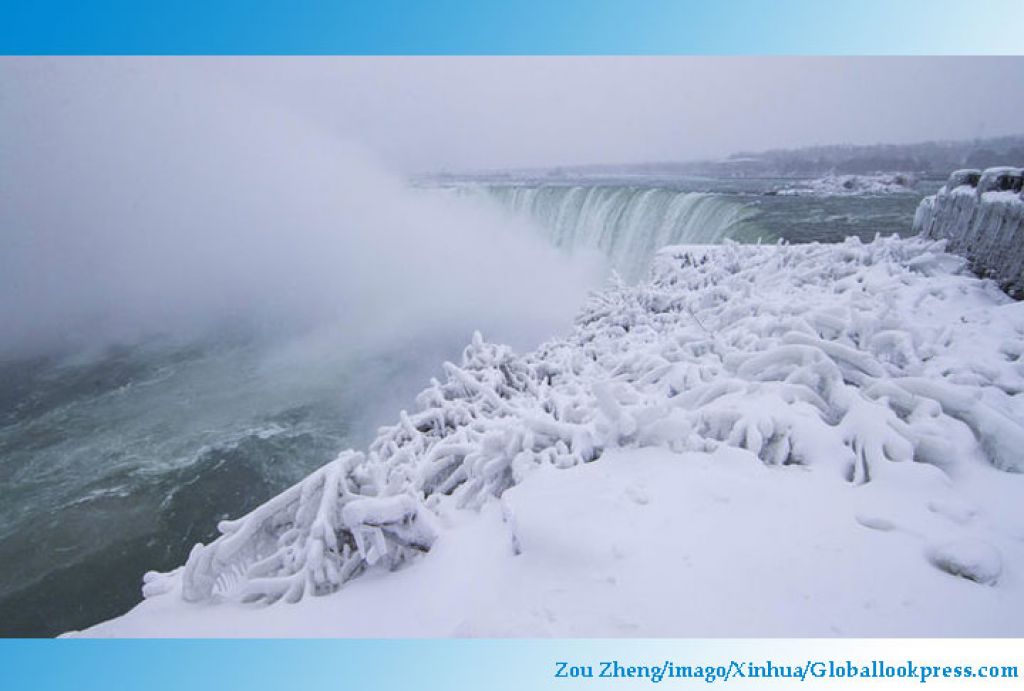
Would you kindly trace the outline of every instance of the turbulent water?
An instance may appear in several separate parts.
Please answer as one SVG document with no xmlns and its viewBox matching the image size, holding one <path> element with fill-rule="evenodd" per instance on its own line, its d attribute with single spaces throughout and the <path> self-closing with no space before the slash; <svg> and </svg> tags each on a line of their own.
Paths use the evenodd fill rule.
<svg viewBox="0 0 1024 691">
<path fill-rule="evenodd" d="M 85 626 L 125 611 L 140 599 L 140 577 L 146 570 L 178 565 L 194 543 L 214 537 L 216 521 L 247 512 L 333 457 L 340 449 L 362 444 L 401 407 L 410 407 L 412 396 L 445 358 L 453 357 L 461 343 L 418 343 L 414 349 L 372 354 L 347 352 L 343 340 L 324 343 L 311 339 L 272 344 L 245 333 L 185 344 L 157 341 L 76 357 L 0 365 L 0 560 L 5 574 L 0 584 L 0 635 L 52 635 Z"/>
<path fill-rule="evenodd" d="M 162 340 L 86 354 L 0 364 L 0 565 L 0 635 L 50 635 L 92 624 L 122 613 L 140 599 L 140 578 L 146 570 L 172 568 L 184 561 L 192 544 L 212 538 L 217 520 L 248 511 L 331 458 L 342 448 L 362 445 L 420 390 L 442 360 L 455 357 L 467 334 L 449 334 L 429 343 L 399 344 L 389 353 L 350 352 L 343 340 L 268 343 L 241 332 L 184 343 Z M 780 181 L 616 181 L 570 182 L 473 180 L 443 186 L 532 222 L 537 231 L 569 253 L 600 251 L 625 278 L 637 279 L 658 247 L 680 243 L 819 241 L 909 232 L 915 206 L 928 188 L 897 195 L 857 197 L 790 197 L 773 194 Z"/>
</svg>

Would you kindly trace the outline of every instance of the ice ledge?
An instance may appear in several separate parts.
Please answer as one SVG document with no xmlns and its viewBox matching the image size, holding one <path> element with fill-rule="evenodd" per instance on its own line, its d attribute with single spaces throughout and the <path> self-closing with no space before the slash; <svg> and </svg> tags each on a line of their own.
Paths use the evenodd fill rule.
<svg viewBox="0 0 1024 691">
<path fill-rule="evenodd" d="M 924 236 L 933 239 L 948 239 L 950 250 L 967 258 L 977 274 L 995 279 L 1010 295 L 1019 298 L 1024 297 L 1024 173 L 1021 168 L 1002 166 L 981 171 L 969 169 L 954 171 L 936 195 L 923 199 L 915 215 L 914 228 Z"/>
</svg>

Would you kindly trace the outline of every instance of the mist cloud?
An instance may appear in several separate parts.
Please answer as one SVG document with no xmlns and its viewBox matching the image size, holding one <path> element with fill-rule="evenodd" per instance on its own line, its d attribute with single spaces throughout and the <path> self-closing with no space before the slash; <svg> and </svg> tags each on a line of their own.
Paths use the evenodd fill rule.
<svg viewBox="0 0 1024 691">
<path fill-rule="evenodd" d="M 288 106 L 261 99 L 232 83 L 173 62 L 148 63 L 116 62 L 69 80 L 66 74 L 46 75 L 50 65 L 36 65 L 37 74 L 5 92 L 2 114 L 5 132 L 17 134 L 3 145 L 0 275 L 0 352 L 20 354 L 54 348 L 128 340 L 155 333 L 193 333 L 234 321 L 272 333 L 328 325 L 358 344 L 415 331 L 480 328 L 506 336 L 539 336 L 568 321 L 594 276 L 589 267 L 560 256 L 528 228 L 518 226 L 495 210 L 443 195 L 414 190 L 383 168 L 369 151 Z M 54 76 L 67 80 L 57 89 L 47 79 Z"/>
</svg>

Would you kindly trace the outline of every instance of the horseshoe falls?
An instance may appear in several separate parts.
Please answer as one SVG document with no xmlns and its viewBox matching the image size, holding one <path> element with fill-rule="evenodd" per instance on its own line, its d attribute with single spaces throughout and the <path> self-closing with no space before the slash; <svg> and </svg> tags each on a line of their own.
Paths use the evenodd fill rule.
<svg viewBox="0 0 1024 691">
<path fill-rule="evenodd" d="M 567 254 L 598 253 L 627 281 L 642 279 L 658 249 L 676 244 L 717 245 L 726 240 L 747 244 L 785 242 L 833 242 L 855 235 L 868 242 L 877 234 L 907 233 L 918 200 L 938 185 L 923 184 L 919 189 L 884 195 L 781 195 L 793 181 L 779 178 L 744 181 L 707 179 L 659 180 L 582 180 L 555 183 L 526 179 L 512 182 L 470 180 L 433 185 L 461 197 L 494 204 L 516 218 L 528 222 L 547 241 Z"/>
<path fill-rule="evenodd" d="M 657 250 L 670 244 L 718 244 L 724 239 L 747 240 L 755 230 L 750 223 L 757 213 L 749 201 L 718 194 L 682 191 L 660 187 L 598 185 L 585 186 L 553 185 L 525 186 L 491 186 L 485 192 L 503 207 L 520 216 L 531 220 L 545 230 L 548 238 L 555 246 L 570 252 L 595 250 L 607 257 L 611 265 L 626 278 L 634 280 L 642 275 Z"/>
</svg>

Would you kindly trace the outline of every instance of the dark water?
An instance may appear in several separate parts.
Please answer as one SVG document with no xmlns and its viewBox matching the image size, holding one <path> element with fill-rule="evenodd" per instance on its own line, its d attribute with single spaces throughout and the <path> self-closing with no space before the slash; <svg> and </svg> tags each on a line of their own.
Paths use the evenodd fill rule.
<svg viewBox="0 0 1024 691">
<path fill-rule="evenodd" d="M 337 337 L 309 336 L 271 343 L 251 335 L 235 333 L 186 342 L 161 339 L 62 358 L 41 358 L 0 365 L 0 636 L 49 636 L 86 627 L 123 613 L 140 601 L 141 574 L 149 570 L 169 570 L 182 564 L 193 544 L 214 538 L 217 521 L 245 513 L 331 459 L 341 448 L 366 446 L 378 425 L 391 423 L 446 359 L 455 359 L 469 334 L 448 335 L 423 342 L 394 344 L 390 352 L 358 352 Z M 780 181 L 646 181 L 670 189 L 713 193 L 743 213 L 718 208 L 701 218 L 724 218 L 731 224 L 726 235 L 745 241 L 836 241 L 853 234 L 870 241 L 876 234 L 908 233 L 917 202 L 939 184 L 923 183 L 909 193 L 883 196 L 816 197 L 767 195 Z M 643 216 L 623 212 L 622 233 L 640 232 Z M 659 208 L 675 208 L 663 193 Z"/>
<path fill-rule="evenodd" d="M 821 197 L 805 196 L 775 196 L 735 197 L 737 201 L 750 204 L 755 211 L 744 232 L 752 236 L 762 236 L 764 240 L 784 239 L 792 243 L 821 242 L 839 242 L 849 236 L 857 236 L 866 242 L 872 240 L 876 234 L 889 235 L 895 234 L 908 235 L 916 208 L 925 194 L 923 192 L 880 196 Z"/>
<path fill-rule="evenodd" d="M 131 347 L 120 347 L 73 358 L 0 364 L 0 617 L 0 636 L 48 636 L 88 626 L 127 611 L 141 599 L 141 575 L 149 570 L 169 570 L 182 564 L 193 544 L 213 539 L 217 521 L 244 514 L 331 459 L 343 448 L 365 446 L 377 426 L 391 421 L 399 407 L 407 407 L 442 360 L 457 356 L 459 346 L 430 342 L 389 353 L 345 354 L 344 343 L 300 340 L 270 345 L 251 338 L 237 336 L 178 345 L 160 339 Z"/>
</svg>

